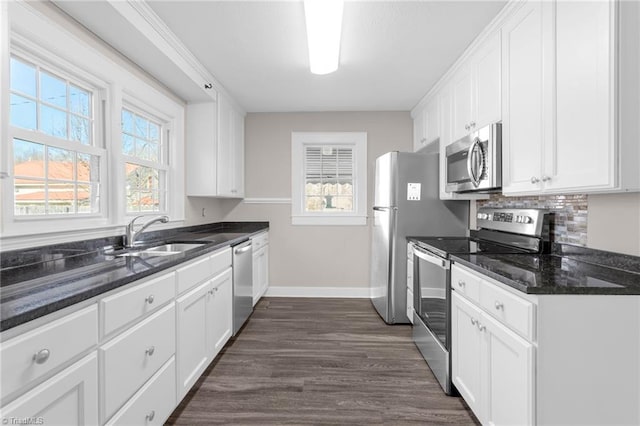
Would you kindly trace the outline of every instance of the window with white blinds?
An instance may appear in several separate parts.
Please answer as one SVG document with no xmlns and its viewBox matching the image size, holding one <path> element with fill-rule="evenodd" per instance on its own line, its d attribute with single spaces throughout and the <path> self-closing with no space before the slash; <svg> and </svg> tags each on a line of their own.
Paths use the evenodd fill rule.
<svg viewBox="0 0 640 426">
<path fill-rule="evenodd" d="M 305 133 L 295 132 L 292 136 L 292 145 L 293 177 L 292 215 L 294 224 L 342 224 L 347 225 L 366 224 L 366 133 L 358 132 Z"/>
</svg>

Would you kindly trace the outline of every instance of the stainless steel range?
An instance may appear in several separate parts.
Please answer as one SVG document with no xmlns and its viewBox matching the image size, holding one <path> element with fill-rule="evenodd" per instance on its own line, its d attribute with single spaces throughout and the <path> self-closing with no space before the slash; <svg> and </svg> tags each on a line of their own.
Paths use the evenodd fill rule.
<svg viewBox="0 0 640 426">
<path fill-rule="evenodd" d="M 535 254 L 549 251 L 549 220 L 551 216 L 548 211 L 536 209 L 504 209 L 480 208 L 477 214 L 477 225 L 479 230 L 472 230 L 469 237 L 418 237 L 410 238 L 414 253 L 414 286 L 413 290 L 414 300 L 413 339 L 425 359 L 447 395 L 455 393 L 450 377 L 451 309 L 450 256 L 457 254 L 503 254 Z"/>
</svg>

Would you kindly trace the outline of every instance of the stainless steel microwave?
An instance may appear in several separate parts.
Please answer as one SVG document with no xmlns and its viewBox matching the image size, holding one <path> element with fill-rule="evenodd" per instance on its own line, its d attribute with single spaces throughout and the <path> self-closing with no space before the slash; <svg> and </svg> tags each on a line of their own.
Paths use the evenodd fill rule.
<svg viewBox="0 0 640 426">
<path fill-rule="evenodd" d="M 501 189 L 502 182 L 501 169 L 501 123 L 494 123 L 478 130 L 453 143 L 446 147 L 446 192 L 495 192 Z"/>
</svg>

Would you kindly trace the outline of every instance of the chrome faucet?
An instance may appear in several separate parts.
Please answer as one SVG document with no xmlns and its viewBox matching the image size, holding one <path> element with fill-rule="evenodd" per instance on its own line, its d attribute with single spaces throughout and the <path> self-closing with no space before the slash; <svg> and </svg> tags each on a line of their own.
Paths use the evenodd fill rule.
<svg viewBox="0 0 640 426">
<path fill-rule="evenodd" d="M 135 231 L 134 224 L 136 220 L 146 216 L 138 216 L 132 219 L 126 227 L 126 231 L 124 243 L 126 245 L 124 246 L 129 248 L 134 246 L 136 237 L 145 229 L 152 224 L 158 222 L 166 223 L 169 221 L 169 217 L 165 215 L 153 218 L 142 225 L 138 231 Z"/>
</svg>

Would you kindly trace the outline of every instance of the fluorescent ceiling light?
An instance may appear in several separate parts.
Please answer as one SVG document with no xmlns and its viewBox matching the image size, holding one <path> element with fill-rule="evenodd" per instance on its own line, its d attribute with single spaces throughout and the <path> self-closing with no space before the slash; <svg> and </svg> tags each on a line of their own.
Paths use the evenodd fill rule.
<svg viewBox="0 0 640 426">
<path fill-rule="evenodd" d="M 311 73 L 317 74 L 327 74 L 335 71 L 338 69 L 343 8 L 343 0 L 304 0 L 304 4 Z"/>
</svg>

